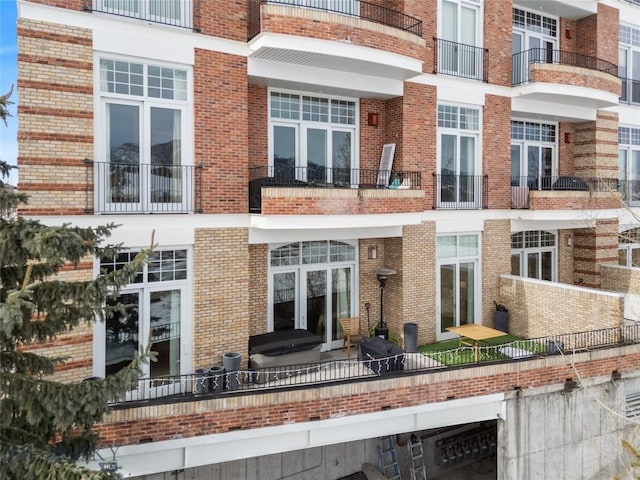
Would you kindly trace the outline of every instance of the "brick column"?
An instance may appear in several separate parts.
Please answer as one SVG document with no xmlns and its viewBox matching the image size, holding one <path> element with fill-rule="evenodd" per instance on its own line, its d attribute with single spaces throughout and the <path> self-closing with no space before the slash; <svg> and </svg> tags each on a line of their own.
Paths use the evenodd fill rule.
<svg viewBox="0 0 640 480">
<path fill-rule="evenodd" d="M 506 300 L 500 297 L 500 274 L 511 274 L 511 229 L 509 220 L 487 220 L 484 224 L 482 247 L 482 323 L 490 327 L 494 327 L 493 313 L 495 309 L 494 301 L 501 303 Z"/>
<path fill-rule="evenodd" d="M 575 125 L 574 153 L 575 175 L 587 178 L 617 178 L 618 174 L 618 117 L 617 113 L 598 111 L 596 120 L 592 122 L 584 122 Z"/>
<path fill-rule="evenodd" d="M 596 288 L 600 288 L 601 284 L 600 277 L 600 263 L 618 263 L 618 219 L 614 218 L 594 220 L 594 228 L 575 229 L 573 237 L 574 249 L 574 283 L 580 286 Z"/>
<path fill-rule="evenodd" d="M 248 230 L 243 228 L 223 228 L 219 229 L 196 229 L 194 246 L 193 317 L 193 368 L 222 364 L 222 353 L 236 351 L 242 354 L 243 366 L 247 361 L 249 326 L 249 263 Z"/>
</svg>

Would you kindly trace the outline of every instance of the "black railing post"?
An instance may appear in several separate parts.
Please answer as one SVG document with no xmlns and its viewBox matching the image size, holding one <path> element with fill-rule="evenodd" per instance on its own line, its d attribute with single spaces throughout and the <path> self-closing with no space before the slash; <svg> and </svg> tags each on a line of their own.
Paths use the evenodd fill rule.
<svg viewBox="0 0 640 480">
<path fill-rule="evenodd" d="M 196 213 L 203 213 L 202 191 L 203 173 L 205 166 L 204 162 L 200 162 L 197 166 L 198 177 L 196 190 L 197 206 Z"/>
<path fill-rule="evenodd" d="M 90 200 L 89 199 L 90 195 L 89 182 L 90 175 L 89 174 L 89 170 L 93 164 L 91 160 L 85 157 L 83 161 L 85 168 L 85 208 L 84 210 L 85 214 L 91 213 L 91 208 L 90 210 L 89 204 Z M 95 177 L 93 183 L 95 188 L 96 181 Z M 94 171 L 92 174 L 94 175 Z"/>
</svg>

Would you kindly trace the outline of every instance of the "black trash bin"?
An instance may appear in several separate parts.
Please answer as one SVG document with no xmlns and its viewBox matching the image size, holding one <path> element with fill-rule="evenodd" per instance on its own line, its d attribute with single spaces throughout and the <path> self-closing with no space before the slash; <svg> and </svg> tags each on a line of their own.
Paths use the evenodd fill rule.
<svg viewBox="0 0 640 480">
<path fill-rule="evenodd" d="M 222 392 L 225 381 L 225 367 L 218 365 L 211 367 L 208 370 L 210 385 L 210 391 L 217 393 Z"/>
<path fill-rule="evenodd" d="M 239 381 L 238 379 L 241 362 L 241 354 L 237 352 L 228 352 L 223 354 L 223 366 L 226 373 L 226 380 L 225 385 L 226 389 L 230 390 L 234 390 L 238 388 Z"/>
<path fill-rule="evenodd" d="M 199 368 L 195 370 L 195 382 L 193 390 L 195 394 L 202 394 L 210 392 L 210 387 L 209 368 Z"/>
<path fill-rule="evenodd" d="M 409 322 L 404 324 L 404 351 L 407 353 L 416 353 L 417 351 L 418 329 L 418 325 L 415 323 Z"/>
<path fill-rule="evenodd" d="M 494 328 L 503 332 L 508 333 L 508 327 L 509 313 L 507 308 L 502 304 L 498 303 L 494 301 L 496 308 L 494 315 Z"/>
</svg>

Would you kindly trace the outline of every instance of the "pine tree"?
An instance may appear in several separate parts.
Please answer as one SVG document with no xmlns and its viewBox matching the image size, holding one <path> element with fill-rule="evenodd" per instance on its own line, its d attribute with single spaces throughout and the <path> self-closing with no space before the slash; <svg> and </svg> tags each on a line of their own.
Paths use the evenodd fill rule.
<svg viewBox="0 0 640 480">
<path fill-rule="evenodd" d="M 110 479 L 120 477 L 117 473 L 90 470 L 75 462 L 81 459 L 89 459 L 100 442 L 93 425 L 102 420 L 110 402 L 122 396 L 127 389 L 136 386 L 141 373 L 141 366 L 151 356 L 148 351 L 138 352 L 130 365 L 114 375 L 103 379 L 72 383 L 60 383 L 48 377 L 66 359 L 46 357 L 28 349 L 30 345 L 54 341 L 58 335 L 70 332 L 82 322 L 102 321 L 115 311 L 122 311 L 122 306 L 107 302 L 107 298 L 115 298 L 120 287 L 130 282 L 146 260 L 149 250 L 145 250 L 121 270 L 105 273 L 91 281 L 67 281 L 56 276 L 64 266 L 75 265 L 87 257 L 110 258 L 120 250 L 120 246 L 105 244 L 115 225 L 92 228 L 80 228 L 68 225 L 48 226 L 34 220 L 7 214 L 26 201 L 25 196 L 1 181 L 8 173 L 9 166 L 0 159 L 0 479 Z M 1 109 L 6 107 L 8 98 L 5 94 Z M 9 113 L 5 111 L 2 115 L 3 120 Z"/>
</svg>

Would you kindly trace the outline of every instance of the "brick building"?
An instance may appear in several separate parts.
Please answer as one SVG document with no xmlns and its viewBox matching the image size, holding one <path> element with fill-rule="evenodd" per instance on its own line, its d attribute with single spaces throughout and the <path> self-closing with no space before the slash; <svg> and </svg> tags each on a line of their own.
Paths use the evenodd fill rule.
<svg viewBox="0 0 640 480">
<path fill-rule="evenodd" d="M 119 370 L 151 330 L 160 361 L 146 368 L 147 382 L 114 409 L 101 427 L 106 447 L 117 446 L 122 471 L 133 476 L 187 472 L 194 478 L 244 478 L 239 471 L 281 455 L 326 453 L 319 479 L 350 474 L 347 461 L 330 470 L 328 449 L 340 443 L 363 452 L 355 459 L 372 460 L 371 438 L 489 422 L 497 429 L 497 478 L 527 478 L 554 464 L 544 446 L 535 451 L 508 440 L 525 428 L 515 420 L 524 398 L 565 393 L 566 380 L 579 377 L 602 395 L 613 371 L 623 389 L 611 403 L 621 408 L 627 395 L 639 389 L 640 351 L 636 343 L 580 353 L 566 339 L 567 355 L 355 381 L 192 394 L 190 384 L 197 369 L 220 364 L 226 352 L 240 352 L 242 371 L 248 369 L 250 335 L 304 328 L 318 335 L 325 355 L 344 346 L 338 319 L 359 316 L 363 334 L 378 322 L 384 297 L 384 317 L 392 337 L 402 338 L 405 323 L 417 323 L 419 345 L 455 338 L 446 328 L 473 323 L 494 327 L 494 300 L 510 308 L 509 332 L 527 339 L 620 328 L 640 318 L 633 308 L 640 293 L 640 196 L 640 6 L 637 1 L 321 0 L 18 0 L 19 188 L 32 199 L 18 214 L 53 224 L 121 224 L 114 237 L 131 251 L 114 259 L 90 259 L 64 275 L 90 279 L 104 268 L 117 268 L 154 236 L 159 246 L 149 266 L 120 296 L 130 307 L 125 316 L 76 331 L 43 348 L 71 359 L 55 376 L 68 382 Z M 589 469 L 614 473 L 622 462 L 614 455 Z M 615 445 L 627 427 L 619 425 L 596 435 Z M 393 268 L 382 295 L 376 271 Z M 281 474 L 305 479 L 303 466 Z M 562 437 L 560 444 L 575 449 L 576 438 Z M 594 446 L 580 446 L 586 459 Z M 440 465 L 425 452 L 425 463 Z"/>
</svg>

